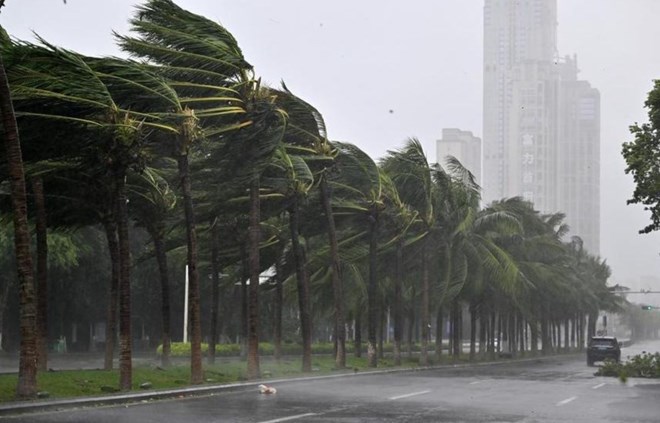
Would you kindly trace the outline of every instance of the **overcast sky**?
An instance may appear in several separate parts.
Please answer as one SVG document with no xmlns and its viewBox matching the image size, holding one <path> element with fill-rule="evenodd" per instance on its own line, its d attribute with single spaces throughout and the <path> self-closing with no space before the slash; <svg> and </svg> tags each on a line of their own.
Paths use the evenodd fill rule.
<svg viewBox="0 0 660 423">
<path fill-rule="evenodd" d="M 330 138 L 355 143 L 376 159 L 388 150 L 400 148 L 407 137 L 419 137 L 430 161 L 435 161 L 435 140 L 440 137 L 442 128 L 457 127 L 482 136 L 482 18 L 483 0 L 346 0 L 320 1 L 298 0 L 177 0 L 178 5 L 222 23 L 237 38 L 245 56 L 265 82 L 275 86 L 283 79 L 291 90 L 315 106 L 324 115 Z M 558 50 L 561 55 L 577 53 L 580 76 L 601 91 L 601 254 L 614 270 L 611 282 L 638 288 L 660 288 L 660 234 L 640 235 L 636 232 L 648 223 L 648 214 L 639 207 L 625 206 L 634 188 L 631 176 L 625 175 L 620 143 L 631 139 L 627 126 L 648 119 L 642 106 L 654 78 L 660 78 L 660 56 L 658 52 L 660 4 L 659 0 L 558 0 Z M 61 0 L 7 0 L 0 16 L 0 23 L 13 37 L 32 41 L 32 30 L 54 44 L 92 55 L 122 55 L 114 45 L 111 30 L 127 34 L 127 22 L 138 0 L 68 0 L 65 6 Z M 651 285 L 650 278 L 658 279 L 657 285 Z"/>
</svg>

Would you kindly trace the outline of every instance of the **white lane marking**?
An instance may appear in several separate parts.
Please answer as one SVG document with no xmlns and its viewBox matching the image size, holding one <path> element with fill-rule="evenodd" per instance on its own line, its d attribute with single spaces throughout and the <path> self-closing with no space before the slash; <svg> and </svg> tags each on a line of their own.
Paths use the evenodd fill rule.
<svg viewBox="0 0 660 423">
<path fill-rule="evenodd" d="M 479 384 L 485 381 L 481 380 L 477 380 L 479 381 L 475 381 L 468 383 L 471 385 Z"/>
<path fill-rule="evenodd" d="M 423 391 L 406 394 L 392 397 L 388 398 L 390 400 L 396 400 L 410 397 L 420 395 L 426 394 L 432 392 L 429 390 L 425 390 L 427 391 Z"/>
<path fill-rule="evenodd" d="M 317 415 L 317 413 L 304 413 L 306 414 L 295 415 L 276 419 L 265 421 L 259 422 L 262 423 L 277 423 L 282 422 L 299 419 L 301 418 L 313 416 Z"/>
<path fill-rule="evenodd" d="M 600 384 L 593 386 L 592 389 L 598 389 L 606 385 L 606 383 L 600 383 Z"/>
<path fill-rule="evenodd" d="M 573 401 L 578 398 L 575 396 L 574 396 L 561 401 L 556 404 L 556 406 L 562 406 L 569 403 Z"/>
</svg>

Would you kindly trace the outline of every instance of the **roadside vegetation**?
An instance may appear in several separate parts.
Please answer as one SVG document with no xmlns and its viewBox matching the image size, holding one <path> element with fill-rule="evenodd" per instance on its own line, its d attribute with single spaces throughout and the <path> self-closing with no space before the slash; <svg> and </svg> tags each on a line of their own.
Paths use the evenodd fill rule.
<svg viewBox="0 0 660 423">
<path fill-rule="evenodd" d="M 629 377 L 640 378 L 660 378 L 660 353 L 657 352 L 653 353 L 643 352 L 642 354 L 633 356 L 626 361 L 618 363 L 608 360 L 598 370 L 595 374 L 598 376 L 606 376 L 617 377 L 624 383 Z"/>
<path fill-rule="evenodd" d="M 39 377 L 39 397 L 54 399 L 63 398 L 108 395 L 119 391 L 116 382 L 119 376 L 119 370 L 67 370 L 41 373 Z M 190 374 L 190 363 L 179 362 L 165 369 L 153 365 L 147 366 L 136 365 L 133 369 L 132 391 L 181 388 L 189 386 Z M 218 360 L 217 364 L 205 366 L 203 376 L 203 384 L 222 384 L 245 381 L 247 378 L 245 362 L 238 360 Z M 301 375 L 300 359 L 284 360 L 279 363 L 272 361 L 264 361 L 262 372 L 264 379 Z M 15 400 L 15 388 L 17 380 L 17 375 L 0 375 L 0 402 Z M 322 374 L 330 374 L 332 367 L 332 357 L 322 357 L 313 361 L 315 373 Z M 351 360 L 351 365 L 357 368 L 364 367 L 364 359 Z"/>
<path fill-rule="evenodd" d="M 287 355 L 279 360 L 266 354 L 261 360 L 262 372 L 260 381 L 267 382 L 275 379 L 347 373 L 351 374 L 386 369 L 414 369 L 420 367 L 419 354 L 403 357 L 400 365 L 395 365 L 391 352 L 392 344 L 386 346 L 387 354 L 379 360 L 378 370 L 370 366 L 366 354 L 361 357 L 349 356 L 345 367 L 341 369 L 336 368 L 332 350 L 328 354 L 324 345 L 318 346 L 314 345 L 311 372 L 303 372 L 301 368 L 300 347 L 291 351 L 296 355 Z M 116 385 L 118 370 L 65 370 L 40 373 L 38 399 L 57 399 L 111 395 L 120 391 Z M 189 358 L 191 349 L 180 344 L 173 351 L 172 364 L 166 368 L 159 367 L 157 359 L 150 364 L 141 363 L 134 366 L 133 380 L 130 392 L 146 392 L 151 390 L 184 388 L 189 386 L 190 372 Z M 240 358 L 239 354 L 233 354 L 233 347 L 232 352 L 226 351 L 227 355 L 217 359 L 214 364 L 204 364 L 203 384 L 208 386 L 250 381 L 246 370 L 245 360 Z M 481 356 L 476 360 L 465 353 L 458 356 L 443 355 L 441 358 L 431 357 L 428 366 L 463 364 L 485 361 L 509 360 L 512 356 L 504 354 L 500 356 Z M 2 374 L 0 378 L 0 403 L 14 401 L 17 374 Z M 418 352 L 421 347 L 415 346 L 414 350 Z M 570 353 L 575 351 L 564 351 Z"/>
</svg>

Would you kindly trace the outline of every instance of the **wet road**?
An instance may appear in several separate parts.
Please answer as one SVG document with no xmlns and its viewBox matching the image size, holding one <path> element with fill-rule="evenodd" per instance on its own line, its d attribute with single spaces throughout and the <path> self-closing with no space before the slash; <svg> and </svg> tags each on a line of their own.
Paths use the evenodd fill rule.
<svg viewBox="0 0 660 423">
<path fill-rule="evenodd" d="M 253 422 L 268 423 L 291 422 L 654 422 L 660 421 L 660 380 L 631 379 L 625 384 L 613 379 L 593 376 L 595 369 L 587 367 L 585 358 L 580 355 L 502 364 L 399 373 L 389 373 L 308 381 L 296 381 L 277 384 L 277 394 L 264 396 L 253 390 L 220 394 L 203 397 L 141 403 L 127 406 L 65 411 L 7 419 L 7 421 L 55 422 L 188 422 Z M 623 349 L 622 356 L 637 354 L 642 350 L 657 351 L 660 343 L 638 345 Z"/>
</svg>

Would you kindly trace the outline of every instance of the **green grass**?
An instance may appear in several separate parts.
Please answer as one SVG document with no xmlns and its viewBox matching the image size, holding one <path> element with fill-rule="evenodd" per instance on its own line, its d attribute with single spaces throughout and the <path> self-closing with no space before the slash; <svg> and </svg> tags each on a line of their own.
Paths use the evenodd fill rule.
<svg viewBox="0 0 660 423">
<path fill-rule="evenodd" d="M 38 377 L 38 390 L 49 394 L 50 399 L 104 395 L 117 388 L 119 383 L 119 371 L 91 370 L 65 370 L 52 372 L 39 372 Z M 140 385 L 147 382 L 151 384 L 150 390 L 185 387 L 190 385 L 190 366 L 188 362 L 182 361 L 165 370 L 152 366 L 133 366 L 133 391 L 142 391 Z M 209 385 L 246 381 L 247 363 L 236 359 L 216 359 L 216 363 L 212 365 L 204 363 L 204 384 Z M 301 359 L 283 359 L 279 364 L 270 358 L 262 358 L 260 365 L 262 380 L 311 375 L 301 373 Z M 17 374 L 0 375 L 0 402 L 14 401 L 17 381 Z M 312 361 L 313 375 L 336 373 L 333 356 L 314 356 Z M 347 357 L 347 367 L 343 372 L 363 371 L 368 369 L 366 358 Z M 385 359 L 379 361 L 379 368 L 392 368 L 391 360 Z M 418 364 L 414 360 L 404 362 L 404 367 L 413 367 Z"/>
</svg>

